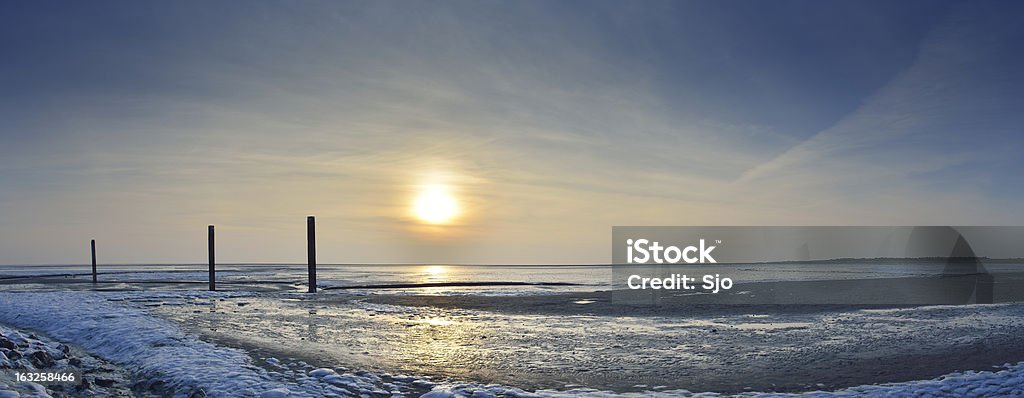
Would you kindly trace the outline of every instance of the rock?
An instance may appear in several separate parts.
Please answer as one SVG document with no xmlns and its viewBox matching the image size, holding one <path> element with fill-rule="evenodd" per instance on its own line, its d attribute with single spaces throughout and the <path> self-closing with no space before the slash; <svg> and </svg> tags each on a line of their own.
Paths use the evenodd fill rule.
<svg viewBox="0 0 1024 398">
<path fill-rule="evenodd" d="M 20 398 L 21 396 L 18 392 L 10 390 L 0 390 L 0 398 Z"/>
<path fill-rule="evenodd" d="M 47 352 L 43 351 L 36 351 L 29 354 L 29 359 L 33 365 L 37 368 L 48 368 L 54 365 L 55 361 Z"/>
<path fill-rule="evenodd" d="M 68 360 L 69 365 L 77 367 L 82 365 L 82 360 L 76 357 L 73 357 Z"/>
<path fill-rule="evenodd" d="M 115 385 L 116 381 L 111 379 L 97 378 L 94 381 L 96 385 L 106 388 Z"/>
<path fill-rule="evenodd" d="M 10 350 L 14 350 L 17 348 L 17 344 L 16 344 L 12 341 L 4 337 L 0 337 L 0 348 L 5 348 Z"/>
</svg>

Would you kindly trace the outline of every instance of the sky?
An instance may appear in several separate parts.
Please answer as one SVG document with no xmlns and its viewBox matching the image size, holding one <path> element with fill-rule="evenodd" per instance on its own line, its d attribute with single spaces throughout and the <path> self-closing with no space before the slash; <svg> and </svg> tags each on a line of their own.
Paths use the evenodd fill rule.
<svg viewBox="0 0 1024 398">
<path fill-rule="evenodd" d="M 611 227 L 618 225 L 1023 225 L 1024 214 L 1024 3 L 1008 1 L 522 1 L 360 1 L 0 2 L 0 264 L 75 264 L 89 261 L 89 239 L 96 239 L 101 263 L 201 263 L 206 260 L 206 225 L 216 224 L 219 262 L 305 262 L 305 216 L 317 216 L 318 261 L 337 263 L 605 263 L 611 260 Z M 459 215 L 444 225 L 425 224 L 409 210 L 419 191 L 441 185 L 457 200 Z"/>
</svg>

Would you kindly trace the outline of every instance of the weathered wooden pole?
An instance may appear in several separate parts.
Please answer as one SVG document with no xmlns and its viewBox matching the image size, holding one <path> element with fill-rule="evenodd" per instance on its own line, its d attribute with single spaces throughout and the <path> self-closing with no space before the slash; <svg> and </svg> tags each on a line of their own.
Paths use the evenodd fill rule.
<svg viewBox="0 0 1024 398">
<path fill-rule="evenodd" d="M 317 289 L 316 282 L 316 255 L 315 232 L 315 220 L 314 216 L 307 216 L 307 240 L 308 262 L 308 293 L 316 293 Z"/>
<path fill-rule="evenodd" d="M 97 275 L 97 271 L 96 248 L 96 242 L 93 238 L 91 241 L 91 255 L 92 275 L 92 279 L 93 283 L 97 283 L 98 280 Z"/>
<path fill-rule="evenodd" d="M 208 225 L 208 244 L 209 266 L 209 291 L 216 291 L 215 272 L 215 238 L 214 225 Z"/>
</svg>

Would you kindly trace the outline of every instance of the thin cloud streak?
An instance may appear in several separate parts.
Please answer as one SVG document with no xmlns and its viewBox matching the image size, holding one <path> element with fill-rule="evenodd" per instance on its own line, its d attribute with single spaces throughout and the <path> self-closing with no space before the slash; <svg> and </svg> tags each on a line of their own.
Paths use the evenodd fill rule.
<svg viewBox="0 0 1024 398">
<path fill-rule="evenodd" d="M 661 5 L 588 18 L 560 19 L 575 10 L 547 10 L 542 4 L 395 8 L 394 4 L 372 3 L 311 11 L 255 8 L 237 16 L 214 12 L 194 16 L 195 31 L 150 32 L 146 48 L 107 37 L 84 42 L 82 51 L 106 49 L 113 59 L 102 63 L 77 53 L 88 64 L 76 73 L 98 78 L 94 84 L 76 80 L 0 110 L 19 117 L 0 121 L 1 137 L 11 137 L 0 173 L 0 191 L 0 263 L 81 261 L 81 243 L 94 237 L 103 242 L 105 258 L 117 262 L 203 261 L 205 224 L 218 224 L 219 254 L 229 261 L 302 261 L 303 217 L 318 215 L 321 257 L 328 262 L 602 262 L 610 258 L 610 226 L 692 224 L 1011 223 L 1024 221 L 1022 208 L 986 187 L 1005 183 L 1003 167 L 1017 167 L 1007 129 L 1020 119 L 1007 111 L 1019 104 L 1018 91 L 999 89 L 999 84 L 1019 84 L 1019 76 L 1005 71 L 1020 60 L 999 58 L 1018 32 L 1002 30 L 991 48 L 972 45 L 989 31 L 985 12 L 932 29 L 907 68 L 887 70 L 903 60 L 882 60 L 848 91 L 810 102 L 821 91 L 812 84 L 781 91 L 767 90 L 801 81 L 784 69 L 759 71 L 765 59 L 730 48 L 752 46 L 737 35 L 746 19 L 715 15 L 735 25 L 683 24 L 722 11 L 709 4 Z M 432 178 L 444 178 L 457 192 L 466 214 L 444 233 L 426 234 L 407 212 L 417 188 Z M 805 128 L 822 123 L 819 116 L 784 123 L 761 108 L 784 112 L 787 107 L 808 107 L 792 115 L 836 115 L 835 125 L 815 134 Z M 996 144 L 965 150 L 959 144 L 964 126 L 989 134 Z M 846 70 L 824 70 L 835 61 L 809 51 L 788 61 L 820 60 L 823 75 L 845 76 Z M 723 81 L 762 78 L 748 100 Z M 154 21 L 172 28 L 194 10 L 184 7 Z M 850 114 L 843 114 L 855 92 L 874 93 Z M 880 88 L 865 83 L 888 73 L 888 84 Z M 721 76 L 708 65 L 720 65 L 737 76 Z M 779 57 L 802 49 L 774 48 Z"/>
</svg>

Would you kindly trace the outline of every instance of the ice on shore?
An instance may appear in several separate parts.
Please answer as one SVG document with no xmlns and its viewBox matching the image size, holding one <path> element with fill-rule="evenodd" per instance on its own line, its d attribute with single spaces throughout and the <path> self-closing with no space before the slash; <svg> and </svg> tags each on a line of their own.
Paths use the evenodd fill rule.
<svg viewBox="0 0 1024 398">
<path fill-rule="evenodd" d="M 121 397 L 130 396 L 129 375 L 126 371 L 62 343 L 57 342 L 45 337 L 0 325 L 0 398 L 9 397 L 90 397 L 94 396 Z M 8 370 L 66 372 L 77 370 L 83 379 L 81 383 L 74 384 L 50 384 L 46 386 L 32 382 L 20 382 L 14 378 L 14 373 Z"/>
<path fill-rule="evenodd" d="M 697 393 L 684 390 L 652 391 L 621 393 L 580 388 L 565 391 L 543 390 L 529 392 L 512 387 L 466 383 L 441 384 L 422 397 L 427 398 L 483 398 L 499 396 L 521 398 L 580 398 L 663 397 L 667 398 L 682 397 L 704 398 L 723 397 L 781 398 L 882 397 L 1024 397 L 1024 361 L 1015 365 L 1005 364 L 1003 370 L 978 372 L 974 371 L 955 373 L 928 380 L 913 381 L 909 382 L 859 386 L 835 391 L 815 391 L 803 393 L 774 393 L 752 392 L 730 395 L 709 392 Z"/>
<path fill-rule="evenodd" d="M 362 391 L 350 391 L 319 380 L 312 376 L 292 377 L 271 374 L 265 369 L 254 365 L 251 357 L 244 351 L 208 343 L 185 333 L 172 322 L 147 314 L 144 310 L 125 305 L 116 300 L 125 293 L 105 294 L 85 292 L 49 292 L 45 293 L 0 293 L 0 323 L 41 331 L 54 338 L 76 344 L 95 354 L 124 366 L 133 371 L 144 389 L 177 397 L 206 396 L 229 397 L 278 396 L 283 392 L 290 397 L 358 396 Z M 355 375 L 346 376 L 367 385 L 375 383 L 372 378 Z M 187 293 L 197 297 L 218 297 L 222 293 Z"/>
<path fill-rule="evenodd" d="M 144 386 L 159 393 L 173 396 L 262 397 L 388 397 L 424 394 L 430 398 L 550 397 L 555 398 L 586 397 L 721 397 L 715 393 L 696 393 L 684 390 L 664 390 L 624 393 L 578 388 L 561 391 L 550 390 L 526 391 L 509 386 L 446 382 L 436 383 L 425 377 L 385 375 L 366 371 L 346 371 L 302 365 L 297 367 L 272 358 L 257 363 L 247 352 L 209 343 L 185 332 L 175 323 L 152 315 L 143 307 L 128 304 L 123 300 L 170 299 L 213 299 L 237 297 L 238 293 L 200 292 L 149 292 L 143 293 L 48 292 L 44 293 L 0 293 L 0 323 L 40 331 L 56 339 L 78 345 L 93 353 L 131 369 Z M 800 394 L 790 394 L 750 392 L 735 395 L 742 397 L 795 397 L 898 396 L 961 396 L 965 397 L 1024 396 L 1024 362 L 993 371 L 955 373 L 929 380 L 854 387 L 832 392 L 817 391 Z M 381 310 L 400 310 L 395 306 L 380 306 Z"/>
</svg>

